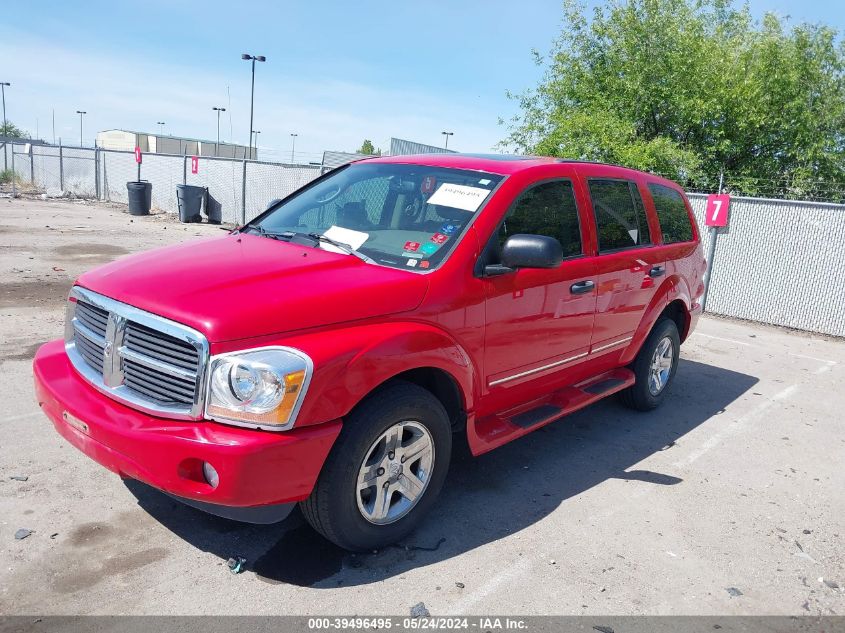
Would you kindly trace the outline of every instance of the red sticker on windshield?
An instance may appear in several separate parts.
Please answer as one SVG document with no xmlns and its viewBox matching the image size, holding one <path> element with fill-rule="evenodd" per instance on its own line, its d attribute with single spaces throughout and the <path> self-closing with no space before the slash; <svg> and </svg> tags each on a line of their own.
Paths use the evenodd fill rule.
<svg viewBox="0 0 845 633">
<path fill-rule="evenodd" d="M 415 252 L 420 248 L 420 243 L 415 242 L 411 241 L 407 241 L 404 246 L 404 250 L 406 251 Z"/>
<path fill-rule="evenodd" d="M 433 192 L 435 188 L 436 184 L 436 178 L 432 176 L 426 176 L 423 180 L 421 186 L 421 193 L 425 194 L 429 194 Z"/>
<path fill-rule="evenodd" d="M 430 238 L 432 242 L 438 244 L 442 244 L 446 242 L 449 238 L 448 236 L 440 233 L 436 233 Z"/>
</svg>

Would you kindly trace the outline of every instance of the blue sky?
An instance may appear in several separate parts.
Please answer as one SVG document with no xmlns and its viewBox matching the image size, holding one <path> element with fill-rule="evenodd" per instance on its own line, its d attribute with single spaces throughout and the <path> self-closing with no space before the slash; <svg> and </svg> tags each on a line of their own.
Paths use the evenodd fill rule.
<svg viewBox="0 0 845 633">
<path fill-rule="evenodd" d="M 10 2 L 0 26 L 0 80 L 14 84 L 7 91 L 7 118 L 32 133 L 51 141 L 54 109 L 56 137 L 79 143 L 78 109 L 85 110 L 85 143 L 91 144 L 96 130 L 120 128 L 154 132 L 158 121 L 166 121 L 165 133 L 214 139 L 216 131 L 215 105 L 229 109 L 221 119 L 221 139 L 246 143 L 249 118 L 249 64 L 239 58 L 242 52 L 265 55 L 268 61 L 257 66 L 254 129 L 261 130 L 259 141 L 262 158 L 290 158 L 290 134 L 295 132 L 298 160 L 318 160 L 324 149 L 355 150 L 366 137 L 385 149 L 391 135 L 439 145 L 443 129 L 455 132 L 449 146 L 463 151 L 487 151 L 506 134 L 496 121 L 514 113 L 515 105 L 504 96 L 507 90 L 518 92 L 535 85 L 542 72 L 532 63 L 530 49 L 546 50 L 562 25 L 559 0 L 502 0 L 405 2 L 376 0 L 301 2 L 170 1 Z M 838 0 L 750 0 L 755 16 L 771 10 L 798 21 L 823 22 L 845 32 L 845 15 Z"/>
</svg>

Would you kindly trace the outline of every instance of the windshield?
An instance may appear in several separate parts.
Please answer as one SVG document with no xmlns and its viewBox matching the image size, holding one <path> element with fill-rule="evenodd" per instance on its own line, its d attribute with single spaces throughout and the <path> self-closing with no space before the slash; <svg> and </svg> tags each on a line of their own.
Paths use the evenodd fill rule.
<svg viewBox="0 0 845 633">
<path fill-rule="evenodd" d="M 313 245 L 337 252 L 357 251 L 358 255 L 380 264 L 401 268 L 433 269 L 441 262 L 502 177 L 483 172 L 414 165 L 379 163 L 361 163 L 342 168 L 279 205 L 248 227 L 263 235 L 284 239 L 323 236 L 328 239 L 313 239 Z"/>
</svg>

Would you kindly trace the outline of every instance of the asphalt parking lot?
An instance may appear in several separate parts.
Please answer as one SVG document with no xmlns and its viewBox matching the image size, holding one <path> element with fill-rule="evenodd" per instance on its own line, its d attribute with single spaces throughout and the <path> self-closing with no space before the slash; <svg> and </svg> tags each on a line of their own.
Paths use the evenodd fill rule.
<svg viewBox="0 0 845 633">
<path fill-rule="evenodd" d="M 64 299 L 74 277 L 84 269 L 133 251 L 220 233 L 216 226 L 180 225 L 161 217 L 131 218 L 119 208 L 81 203 L 0 200 L 0 364 L 7 412 L 0 428 L 0 614 L 407 614 L 410 607 L 422 601 L 433 614 L 845 614 L 845 424 L 845 341 L 705 316 L 686 345 L 671 396 L 663 408 L 649 414 L 633 413 L 610 399 L 478 459 L 455 462 L 437 508 L 423 527 L 403 544 L 370 554 L 348 556 L 315 535 L 296 512 L 281 525 L 251 526 L 216 518 L 182 505 L 141 484 L 121 481 L 60 439 L 34 402 L 30 363 L 39 343 L 62 336 Z M 248 560 L 246 572 L 232 575 L 224 561 L 235 554 Z M 26 539 L 14 539 L 19 528 L 34 530 Z"/>
</svg>

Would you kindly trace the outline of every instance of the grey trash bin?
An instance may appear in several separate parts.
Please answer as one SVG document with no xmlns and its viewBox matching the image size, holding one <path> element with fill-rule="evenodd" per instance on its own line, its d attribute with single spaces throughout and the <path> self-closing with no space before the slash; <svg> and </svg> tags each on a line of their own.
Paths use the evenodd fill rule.
<svg viewBox="0 0 845 633">
<path fill-rule="evenodd" d="M 151 208 L 151 194 L 152 186 L 150 182 L 146 181 L 127 181 L 128 203 L 128 210 L 131 215 L 148 215 Z"/>
<path fill-rule="evenodd" d="M 177 198 L 180 221 L 184 223 L 200 222 L 203 199 L 205 195 L 205 188 L 203 187 L 188 185 L 177 185 Z"/>
</svg>

